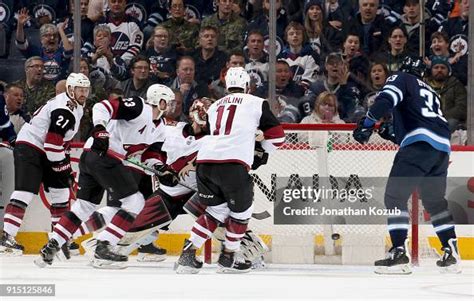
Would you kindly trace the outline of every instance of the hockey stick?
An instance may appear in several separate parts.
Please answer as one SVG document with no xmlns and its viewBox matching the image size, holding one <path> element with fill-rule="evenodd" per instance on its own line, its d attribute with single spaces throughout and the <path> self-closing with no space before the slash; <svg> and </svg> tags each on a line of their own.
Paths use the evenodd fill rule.
<svg viewBox="0 0 474 301">
<path fill-rule="evenodd" d="M 1 142 L 0 143 L 0 147 L 3 147 L 8 149 L 12 151 L 14 150 L 14 146 L 13 148 L 11 145 Z"/>
<path fill-rule="evenodd" d="M 110 156 L 120 160 L 123 161 L 129 162 L 129 163 L 141 168 L 141 169 L 149 171 L 157 175 L 158 175 L 158 171 L 154 169 L 147 166 L 140 161 L 129 158 L 127 158 L 123 155 L 111 150 L 106 151 Z M 252 217 L 258 220 L 262 220 L 267 218 L 271 216 L 269 212 L 265 210 L 265 211 L 257 213 L 252 213 Z M 179 181 L 178 184 L 192 191 L 197 192 L 199 192 L 197 190 Z"/>
<path fill-rule="evenodd" d="M 138 167 L 142 169 L 150 172 L 158 176 L 159 172 L 153 168 L 150 167 L 144 164 L 140 161 L 136 159 L 131 158 L 127 158 L 123 155 L 108 149 L 107 153 L 111 156 L 122 161 L 125 161 Z M 178 180 L 178 185 L 180 185 L 194 192 L 197 192 L 197 190 L 182 182 Z M 175 173 L 173 173 L 174 176 L 178 179 L 179 179 L 179 175 Z"/>
</svg>

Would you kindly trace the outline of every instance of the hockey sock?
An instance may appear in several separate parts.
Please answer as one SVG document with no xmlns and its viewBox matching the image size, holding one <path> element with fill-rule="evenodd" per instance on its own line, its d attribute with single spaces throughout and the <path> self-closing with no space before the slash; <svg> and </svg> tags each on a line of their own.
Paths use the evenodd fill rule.
<svg viewBox="0 0 474 301">
<path fill-rule="evenodd" d="M 59 221 L 63 214 L 67 212 L 69 209 L 69 202 L 66 202 L 62 203 L 55 203 L 51 204 L 50 210 L 51 216 L 51 220 L 52 230 L 54 227 Z"/>
<path fill-rule="evenodd" d="M 56 240 L 60 247 L 73 236 L 71 235 L 77 230 L 81 223 L 81 221 L 74 212 L 68 210 L 61 218 L 54 228 L 52 233 L 51 238 Z"/>
<path fill-rule="evenodd" d="M 203 245 L 206 240 L 210 238 L 217 227 L 219 222 L 216 219 L 206 212 L 197 219 L 193 226 L 191 232 L 191 236 L 189 240 L 192 242 L 195 247 L 199 248 Z"/>
<path fill-rule="evenodd" d="M 131 213 L 130 213 L 123 209 L 120 209 L 115 215 L 112 219 L 110 223 L 106 226 L 105 230 L 98 235 L 97 240 L 104 240 L 109 241 L 111 245 L 116 245 L 125 234 L 130 228 L 135 220 L 135 216 Z"/>
<path fill-rule="evenodd" d="M 232 217 L 229 217 L 226 223 L 226 229 L 224 245 L 226 249 L 230 250 L 235 251 L 239 250 L 241 240 L 244 235 L 248 225 L 248 220 L 238 220 Z"/>
<path fill-rule="evenodd" d="M 393 247 L 397 247 L 404 246 L 404 243 L 407 237 L 409 225 L 409 213 L 406 211 L 402 211 L 400 215 L 392 216 L 388 217 L 388 228 L 390 235 Z"/>
<path fill-rule="evenodd" d="M 96 211 L 91 216 L 87 221 L 82 223 L 75 233 L 74 232 L 73 238 L 76 238 L 86 234 L 94 232 L 102 228 L 106 225 L 106 223 L 102 214 Z"/>
<path fill-rule="evenodd" d="M 444 247 L 449 247 L 448 240 L 452 238 L 456 238 L 455 229 L 452 216 L 446 209 L 444 211 L 431 215 L 431 221 L 435 231 L 441 242 Z"/>
<path fill-rule="evenodd" d="M 27 204 L 19 200 L 11 199 L 9 204 L 6 206 L 4 218 L 4 231 L 10 235 L 15 237 L 22 223 L 25 213 L 27 206 Z"/>
</svg>

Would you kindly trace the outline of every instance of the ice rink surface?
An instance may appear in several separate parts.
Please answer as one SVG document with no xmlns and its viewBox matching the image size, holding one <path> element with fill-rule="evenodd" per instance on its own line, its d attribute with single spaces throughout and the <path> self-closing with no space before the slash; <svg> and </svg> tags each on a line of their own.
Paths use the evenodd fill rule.
<svg viewBox="0 0 474 301">
<path fill-rule="evenodd" d="M 415 267 L 412 275 L 375 275 L 371 266 L 293 265 L 269 264 L 265 269 L 239 275 L 228 275 L 216 274 L 216 265 L 206 265 L 198 275 L 176 275 L 172 269 L 176 257 L 172 257 L 161 263 L 138 263 L 133 255 L 126 270 L 97 270 L 88 265 L 88 259 L 83 256 L 77 256 L 66 262 L 56 262 L 51 266 L 41 270 L 32 263 L 36 256 L 24 256 L 20 257 L 0 257 L 0 284 L 55 284 L 56 297 L 0 297 L 1 300 L 181 300 L 326 300 L 349 300 L 362 299 L 379 300 L 394 299 L 402 301 L 407 300 L 474 300 L 474 261 L 463 261 L 463 274 L 440 274 L 433 261 L 423 262 L 420 267 Z"/>
</svg>

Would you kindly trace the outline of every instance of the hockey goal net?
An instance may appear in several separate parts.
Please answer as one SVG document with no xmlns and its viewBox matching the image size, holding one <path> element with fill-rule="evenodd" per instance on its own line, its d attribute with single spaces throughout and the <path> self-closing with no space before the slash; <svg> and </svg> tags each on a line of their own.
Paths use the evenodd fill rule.
<svg viewBox="0 0 474 301">
<path fill-rule="evenodd" d="M 318 224 L 299 224 L 283 225 L 275 224 L 274 209 L 278 179 L 294 180 L 303 178 L 338 179 L 351 176 L 387 178 L 398 147 L 374 133 L 368 144 L 360 145 L 352 137 L 353 124 L 335 124 L 331 125 L 315 124 L 285 124 L 286 140 L 284 146 L 270 156 L 268 163 L 252 173 L 255 186 L 254 211 L 258 217 L 251 220 L 250 227 L 255 233 L 259 234 L 270 247 L 268 261 L 284 263 L 330 263 L 353 264 L 370 264 L 384 254 L 389 243 L 386 219 L 376 224 L 365 224 L 359 217 L 356 223 L 345 222 Z M 413 258 L 416 263 L 419 254 L 430 249 L 426 234 L 420 233 L 418 224 L 422 210 L 418 208 L 418 201 L 409 200 L 409 209 L 413 225 L 409 235 Z M 383 199 L 379 200 L 383 205 Z"/>
</svg>

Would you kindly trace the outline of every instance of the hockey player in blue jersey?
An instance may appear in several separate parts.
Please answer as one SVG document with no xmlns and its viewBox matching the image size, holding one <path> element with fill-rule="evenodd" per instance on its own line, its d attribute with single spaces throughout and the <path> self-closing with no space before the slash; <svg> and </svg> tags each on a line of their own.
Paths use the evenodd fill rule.
<svg viewBox="0 0 474 301">
<path fill-rule="evenodd" d="M 16 139 L 16 134 L 14 130 L 14 127 L 10 120 L 7 108 L 6 107 L 6 103 L 5 99 L 2 94 L 1 96 L 0 94 L 0 136 L 1 140 L 7 141 L 11 144 L 13 145 Z"/>
<path fill-rule="evenodd" d="M 395 157 L 386 188 L 384 201 L 387 209 L 399 208 L 402 214 L 388 217 L 388 228 L 393 245 L 386 259 L 375 261 L 376 273 L 391 273 L 410 274 L 410 257 L 407 247 L 407 235 L 409 226 L 408 199 L 415 188 L 419 189 L 424 208 L 429 212 L 434 229 L 442 244 L 443 255 L 436 265 L 444 272 L 460 272 L 460 259 L 452 216 L 448 210 L 448 204 L 444 197 L 446 190 L 446 181 L 450 150 L 450 133 L 447 122 L 440 109 L 440 102 L 438 94 L 427 84 L 422 81 L 425 66 L 421 59 L 417 58 L 406 57 L 403 62 L 400 71 L 389 77 L 365 116 L 359 122 L 353 133 L 354 139 L 363 144 L 367 142 L 374 130 L 375 123 L 388 114 L 392 112 L 393 124 L 382 124 L 379 134 L 384 138 L 392 141 L 401 146 Z"/>
</svg>

